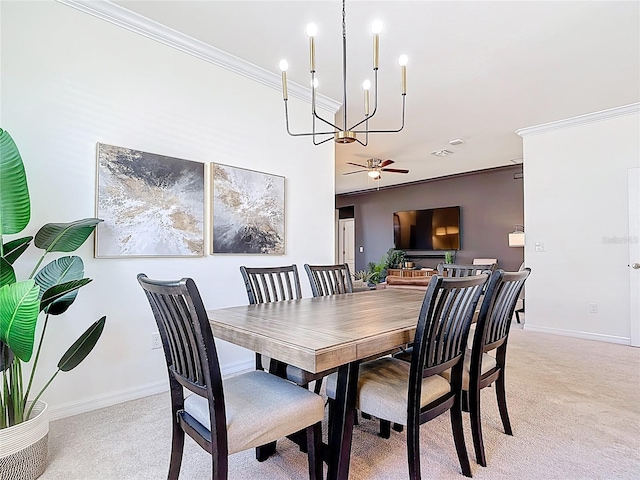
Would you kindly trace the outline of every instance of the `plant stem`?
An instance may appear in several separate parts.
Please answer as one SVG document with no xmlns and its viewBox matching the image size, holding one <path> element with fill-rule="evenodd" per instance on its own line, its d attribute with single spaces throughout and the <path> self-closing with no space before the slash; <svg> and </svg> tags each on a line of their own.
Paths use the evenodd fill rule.
<svg viewBox="0 0 640 480">
<path fill-rule="evenodd" d="M 7 370 L 3 370 L 3 393 L 0 397 L 0 428 L 7 428 L 8 416 L 8 411 L 7 411 L 9 403 L 8 402 L 9 392 L 8 388 L 7 375 Z"/>
<path fill-rule="evenodd" d="M 36 273 L 38 269 L 45 257 L 48 252 L 49 251 L 45 251 L 35 266 L 28 278 L 28 279 L 32 279 L 33 277 Z"/>
<path fill-rule="evenodd" d="M 58 369 L 49 380 L 41 390 L 35 398 L 30 406 L 30 407 L 25 418 L 25 419 L 29 419 L 29 418 L 34 407 L 36 403 L 44 392 L 48 387 L 57 375 L 57 374 L 62 370 Z"/>
<path fill-rule="evenodd" d="M 41 336 L 39 342 L 30 377 L 27 389 L 22 399 L 23 404 L 23 408 L 26 408 L 26 404 L 32 385 L 34 379 L 35 373 L 42 347 L 44 338 L 48 323 L 49 313 L 47 313 L 44 324 Z"/>
</svg>

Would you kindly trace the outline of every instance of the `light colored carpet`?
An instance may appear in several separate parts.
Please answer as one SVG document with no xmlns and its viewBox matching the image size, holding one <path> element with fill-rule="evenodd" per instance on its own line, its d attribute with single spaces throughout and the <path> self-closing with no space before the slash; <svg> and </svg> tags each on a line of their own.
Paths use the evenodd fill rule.
<svg viewBox="0 0 640 480">
<path fill-rule="evenodd" d="M 480 467 L 475 462 L 468 417 L 465 413 L 465 433 L 474 479 L 640 479 L 640 349 L 618 345 L 513 329 L 510 341 L 507 372 L 507 396 L 514 437 L 503 434 L 492 387 L 485 389 L 482 396 L 483 424 L 488 467 Z M 50 464 L 41 479 L 46 480 L 94 480 L 165 479 L 167 474 L 170 445 L 169 394 L 161 394 L 53 422 L 50 429 Z M 385 440 L 377 436 L 378 421 L 361 419 L 361 424 L 355 427 L 351 460 L 350 478 L 355 480 L 408 478 L 404 433 L 392 432 L 391 439 Z M 252 450 L 230 456 L 229 479 L 304 479 L 307 475 L 307 459 L 292 443 L 285 439 L 278 442 L 277 454 L 263 463 L 257 463 Z M 421 457 L 423 478 L 462 480 L 450 428 L 449 414 L 421 426 Z M 210 457 L 187 437 L 181 479 L 205 479 L 211 476 Z"/>
</svg>

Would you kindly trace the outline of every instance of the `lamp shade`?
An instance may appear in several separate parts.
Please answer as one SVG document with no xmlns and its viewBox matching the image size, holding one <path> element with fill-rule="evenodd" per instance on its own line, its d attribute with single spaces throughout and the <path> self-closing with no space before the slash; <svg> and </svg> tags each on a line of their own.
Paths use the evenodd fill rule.
<svg viewBox="0 0 640 480">
<path fill-rule="evenodd" d="M 509 245 L 509 247 L 524 247 L 525 243 L 525 233 L 523 232 L 512 232 L 514 233 L 509 233 L 508 239 Z"/>
</svg>

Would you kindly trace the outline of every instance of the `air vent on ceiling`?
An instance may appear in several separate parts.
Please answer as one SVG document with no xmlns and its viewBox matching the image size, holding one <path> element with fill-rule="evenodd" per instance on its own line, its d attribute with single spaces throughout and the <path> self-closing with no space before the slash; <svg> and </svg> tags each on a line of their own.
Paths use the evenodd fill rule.
<svg viewBox="0 0 640 480">
<path fill-rule="evenodd" d="M 441 157 L 445 157 L 449 155 L 451 155 L 455 152 L 445 149 L 441 150 L 431 152 L 431 154 L 437 156 Z"/>
</svg>

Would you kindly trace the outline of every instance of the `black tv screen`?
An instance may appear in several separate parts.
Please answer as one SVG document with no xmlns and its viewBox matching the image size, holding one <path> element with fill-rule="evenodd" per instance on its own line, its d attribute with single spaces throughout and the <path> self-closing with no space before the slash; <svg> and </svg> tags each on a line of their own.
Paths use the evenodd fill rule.
<svg viewBox="0 0 640 480">
<path fill-rule="evenodd" d="M 394 244 L 396 249 L 407 250 L 423 250 L 427 251 L 460 250 L 460 206 L 418 210 L 401 211 L 393 213 Z"/>
</svg>

